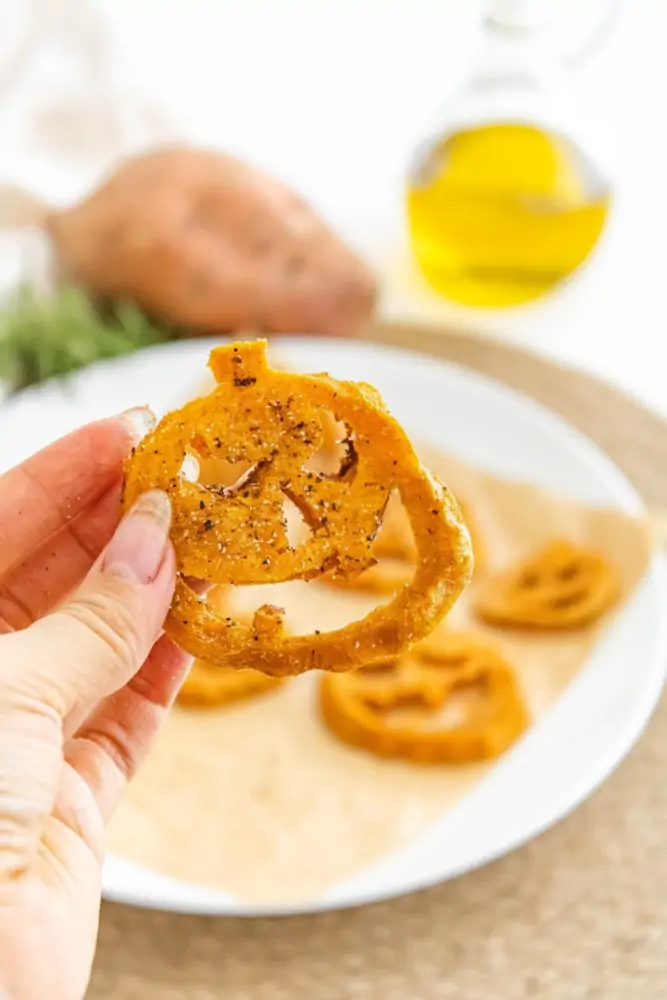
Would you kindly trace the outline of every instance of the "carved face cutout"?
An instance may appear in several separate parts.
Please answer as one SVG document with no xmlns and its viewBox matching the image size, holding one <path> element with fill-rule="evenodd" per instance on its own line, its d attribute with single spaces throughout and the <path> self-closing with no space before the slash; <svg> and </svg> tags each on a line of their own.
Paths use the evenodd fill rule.
<svg viewBox="0 0 667 1000">
<path fill-rule="evenodd" d="M 414 574 L 416 551 L 409 518 L 398 496 L 393 493 L 388 502 L 383 520 L 373 547 L 373 556 L 378 562 L 362 573 L 349 579 L 339 576 L 325 581 L 342 588 L 381 595 L 393 593 L 410 582 Z M 483 570 L 485 563 L 484 547 L 469 505 L 459 499 L 459 504 L 470 534 L 474 558 L 474 572 L 477 577 Z"/>
<path fill-rule="evenodd" d="M 410 520 L 398 496 L 394 493 L 389 499 L 383 520 L 372 548 L 372 554 L 377 563 L 359 574 L 347 579 L 339 575 L 326 579 L 327 583 L 345 589 L 381 595 L 393 593 L 410 582 L 414 575 L 416 554 L 415 545 L 410 525 Z"/>
</svg>

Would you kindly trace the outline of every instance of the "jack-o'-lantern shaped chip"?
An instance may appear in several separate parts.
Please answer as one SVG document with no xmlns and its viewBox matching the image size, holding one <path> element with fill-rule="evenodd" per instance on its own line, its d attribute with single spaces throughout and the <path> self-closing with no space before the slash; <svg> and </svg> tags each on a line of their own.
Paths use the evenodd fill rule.
<svg viewBox="0 0 667 1000">
<path fill-rule="evenodd" d="M 217 384 L 213 392 L 167 415 L 139 445 L 127 464 L 123 503 L 126 510 L 145 489 L 165 489 L 172 502 L 171 538 L 177 558 L 178 579 L 165 630 L 185 651 L 216 666 L 258 669 L 273 675 L 296 674 L 314 668 L 343 671 L 400 652 L 427 635 L 450 608 L 469 579 L 473 567 L 469 536 L 455 499 L 421 464 L 403 430 L 388 412 L 376 390 L 363 383 L 341 382 L 324 375 L 291 374 L 269 368 L 263 340 L 216 348 L 209 361 Z M 416 551 L 414 578 L 390 602 L 342 629 L 301 636 L 286 636 L 280 608 L 259 607 L 250 626 L 215 614 L 194 592 L 187 578 L 234 586 L 316 579 L 328 573 L 350 579 L 374 563 L 373 547 L 391 493 L 397 491 L 409 518 Z M 308 462 L 323 446 L 323 413 L 330 413 L 347 427 L 343 461 L 334 473 L 312 471 Z M 188 462 L 216 457 L 246 469 L 233 485 L 193 483 L 187 476 Z M 288 536 L 285 512 L 286 501 L 297 507 L 309 532 L 295 544 Z"/>
<path fill-rule="evenodd" d="M 620 586 L 616 573 L 606 560 L 596 551 L 559 540 L 553 542 L 520 564 L 488 578 L 478 596 L 475 607 L 479 617 L 489 624 L 506 627 L 545 629 L 575 629 L 592 624 L 614 605 L 620 596 Z"/>
<path fill-rule="evenodd" d="M 281 678 L 272 677 L 253 669 L 236 669 L 216 667 L 196 659 L 178 695 L 178 702 L 183 705 L 202 708 L 210 708 L 228 704 L 263 694 L 276 688 L 283 682 Z"/>
<path fill-rule="evenodd" d="M 330 675 L 323 678 L 320 691 L 320 706 L 325 723 L 342 740 L 384 757 L 394 757 L 422 763 L 468 763 L 497 757 L 517 739 L 527 726 L 528 715 L 514 672 L 497 651 L 470 635 L 445 634 L 418 646 L 394 660 L 369 665 L 343 675 Z"/>
</svg>

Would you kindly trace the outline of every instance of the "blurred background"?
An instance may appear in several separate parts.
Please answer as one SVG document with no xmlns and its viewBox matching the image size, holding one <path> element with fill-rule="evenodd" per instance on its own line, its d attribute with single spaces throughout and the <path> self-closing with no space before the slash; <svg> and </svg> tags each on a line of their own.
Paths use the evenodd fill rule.
<svg viewBox="0 0 667 1000">
<path fill-rule="evenodd" d="M 549 356 L 603 375 L 667 413 L 667 403 L 657 359 L 665 316 L 662 274 L 667 252 L 667 147 L 662 137 L 659 97 L 667 84 L 664 48 L 667 8 L 663 0 L 544 0 L 540 3 L 491 3 L 487 0 L 317 0 L 249 0 L 243 4 L 208 0 L 136 0 L 131 5 L 81 0 L 4 0 L 0 44 L 2 182 L 61 208 L 84 196 L 120 157 L 160 141 L 177 139 L 219 148 L 258 164 L 302 193 L 342 237 L 374 266 L 381 284 L 380 312 L 385 317 L 443 322 L 516 341 Z M 428 241 L 440 264 L 447 252 L 475 255 L 475 218 L 488 217 L 488 199 L 506 195 L 515 202 L 501 207 L 494 238 L 506 248 L 511 231 L 518 257 L 489 263 L 516 269 L 531 261 L 558 280 L 581 259 L 587 266 L 574 280 L 545 295 L 550 279 L 520 306 L 498 308 L 494 295 L 454 289 L 455 281 L 427 279 L 420 253 Z M 456 130 L 501 121 L 531 119 L 548 137 L 497 136 L 452 149 L 445 144 Z M 6 287 L 15 282 L 25 264 L 27 235 L 12 228 L 1 233 L 0 277 Z M 423 195 L 424 144 L 450 159 L 453 189 Z M 554 245 L 553 232 L 540 236 L 540 216 L 570 211 L 590 207 L 594 218 L 561 220 L 559 260 L 539 260 L 539 239 Z M 438 231 L 439 197 L 460 206 L 460 231 Z M 497 71 L 478 104 L 455 117 L 492 63 Z M 421 186 L 414 205 L 409 226 L 405 190 Z M 532 214 L 538 232 L 522 228 L 521 213 Z M 541 91 L 526 112 L 526 88 Z M 424 215 L 435 220 L 433 233 L 419 228 Z M 519 26 L 525 36 L 518 47 L 508 38 Z M 558 134 L 561 149 L 549 147 L 548 134 Z"/>
</svg>

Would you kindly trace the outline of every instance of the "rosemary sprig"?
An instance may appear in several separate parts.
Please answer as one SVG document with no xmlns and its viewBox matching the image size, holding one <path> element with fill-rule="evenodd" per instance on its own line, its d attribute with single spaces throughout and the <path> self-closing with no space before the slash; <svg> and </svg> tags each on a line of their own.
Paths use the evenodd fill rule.
<svg viewBox="0 0 667 1000">
<path fill-rule="evenodd" d="M 64 286 L 51 297 L 44 296 L 24 287 L 0 312 L 0 379 L 6 382 L 13 393 L 51 377 L 63 376 L 99 359 L 118 356 L 169 339 L 170 332 L 155 325 L 135 305 L 119 304 L 101 313 L 82 289 Z"/>
</svg>

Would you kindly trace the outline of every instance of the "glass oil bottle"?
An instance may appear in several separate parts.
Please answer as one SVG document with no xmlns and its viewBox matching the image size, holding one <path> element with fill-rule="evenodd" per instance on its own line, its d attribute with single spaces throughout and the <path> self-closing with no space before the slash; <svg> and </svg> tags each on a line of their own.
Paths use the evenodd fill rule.
<svg viewBox="0 0 667 1000">
<path fill-rule="evenodd" d="M 568 99 L 568 84 L 548 43 L 548 10 L 558 4 L 495 0 L 486 19 L 482 61 L 450 104 L 434 131 L 418 151 L 408 179 L 407 206 L 410 239 L 421 271 L 432 286 L 450 300 L 475 307 L 503 307 L 539 298 L 574 273 L 588 257 L 600 238 L 611 206 L 610 184 L 592 145 L 589 131 Z"/>
</svg>

